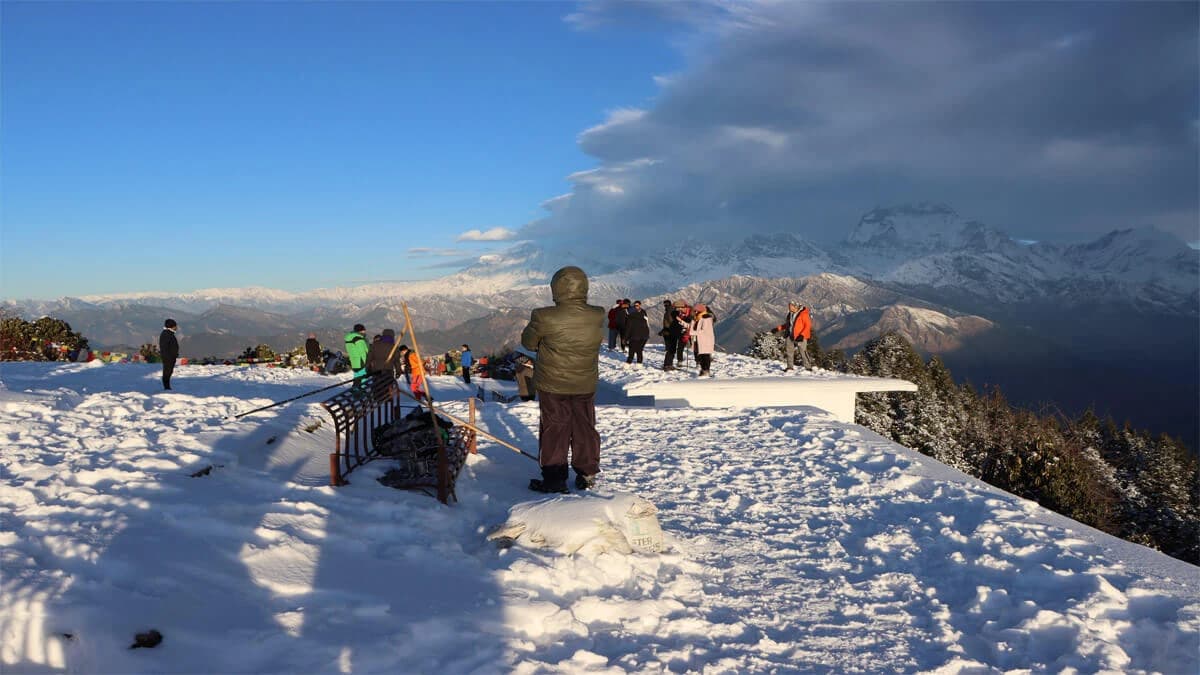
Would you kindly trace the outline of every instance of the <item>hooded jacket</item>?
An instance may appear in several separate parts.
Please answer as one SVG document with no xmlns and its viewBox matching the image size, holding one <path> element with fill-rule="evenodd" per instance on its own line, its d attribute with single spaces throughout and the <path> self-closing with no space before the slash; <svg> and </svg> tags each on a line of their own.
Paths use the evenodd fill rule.
<svg viewBox="0 0 1200 675">
<path fill-rule="evenodd" d="M 588 280 L 582 269 L 570 265 L 557 271 L 550 283 L 555 306 L 534 309 L 521 337 L 522 346 L 537 353 L 534 380 L 537 390 L 558 394 L 586 394 L 595 392 L 599 373 L 599 348 L 604 339 L 606 312 L 602 307 L 587 304 Z"/>
<path fill-rule="evenodd" d="M 347 356 L 352 370 L 361 370 L 365 368 L 367 354 L 369 346 L 364 335 L 353 330 L 345 335 L 345 344 Z"/>
<path fill-rule="evenodd" d="M 395 344 L 394 331 L 390 329 L 384 331 L 379 341 L 372 343 L 367 351 L 366 366 L 369 373 L 379 373 L 390 372 L 393 376 L 402 369 L 399 351 L 393 349 Z"/>
<path fill-rule="evenodd" d="M 640 340 L 644 342 L 649 339 L 650 332 L 647 314 L 643 308 L 631 308 L 627 317 L 624 331 L 624 335 L 627 341 Z"/>
<path fill-rule="evenodd" d="M 811 320 L 808 306 L 803 306 L 796 312 L 789 312 L 785 319 L 785 322 L 776 327 L 774 331 L 786 331 L 786 335 L 793 341 L 798 341 L 802 339 L 807 340 L 811 338 Z"/>
</svg>

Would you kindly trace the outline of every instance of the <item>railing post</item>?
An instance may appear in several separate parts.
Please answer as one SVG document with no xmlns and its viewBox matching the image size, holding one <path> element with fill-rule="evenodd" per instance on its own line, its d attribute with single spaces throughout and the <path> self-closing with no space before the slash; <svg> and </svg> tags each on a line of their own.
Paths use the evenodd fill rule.
<svg viewBox="0 0 1200 675">
<path fill-rule="evenodd" d="M 339 458 L 337 453 L 332 453 L 329 455 L 330 467 L 331 486 L 336 487 L 341 486 L 343 483 L 340 470 Z"/>
</svg>

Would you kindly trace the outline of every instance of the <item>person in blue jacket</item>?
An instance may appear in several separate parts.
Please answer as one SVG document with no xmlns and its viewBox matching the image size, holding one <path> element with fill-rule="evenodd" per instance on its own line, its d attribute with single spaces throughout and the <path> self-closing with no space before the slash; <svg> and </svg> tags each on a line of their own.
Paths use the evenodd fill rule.
<svg viewBox="0 0 1200 675">
<path fill-rule="evenodd" d="M 470 369 L 473 363 L 473 357 L 469 347 L 467 344 L 463 344 L 461 356 L 462 376 L 465 383 L 469 385 L 471 381 L 470 378 Z"/>
</svg>

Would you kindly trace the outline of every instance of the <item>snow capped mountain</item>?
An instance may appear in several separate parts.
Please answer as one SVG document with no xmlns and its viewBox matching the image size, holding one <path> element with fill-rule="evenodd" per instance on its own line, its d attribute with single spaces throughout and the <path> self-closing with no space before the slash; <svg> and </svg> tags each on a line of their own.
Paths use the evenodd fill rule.
<svg viewBox="0 0 1200 675">
<path fill-rule="evenodd" d="M 942 250 L 958 247 L 958 235 L 965 224 L 957 213 L 949 207 L 941 204 L 921 203 L 888 208 L 876 208 L 864 215 L 845 240 L 850 244 L 874 248 L 921 250 Z"/>
<path fill-rule="evenodd" d="M 1200 282 L 1200 253 L 1172 235 L 1151 228 L 1115 231 L 1086 244 L 1064 246 L 1042 243 L 1026 246 L 1013 241 L 1005 232 L 977 222 L 963 220 L 952 209 L 941 205 L 923 204 L 870 211 L 837 250 L 835 258 L 854 274 L 911 289 L 944 289 L 959 295 L 1009 304 L 1030 301 L 1077 305 L 1120 300 L 1140 311 L 1156 311 L 1172 314 L 1196 315 Z"/>
<path fill-rule="evenodd" d="M 1116 230 L 1090 243 L 1063 247 L 1060 252 L 1063 258 L 1082 270 L 1090 270 L 1101 276 L 1109 276 L 1129 282 L 1158 285 L 1181 292 L 1195 291 L 1195 279 L 1200 273 L 1200 254 L 1172 235 L 1150 227 L 1136 229 Z"/>
<path fill-rule="evenodd" d="M 375 307 L 398 309 L 402 299 L 413 305 L 436 298 L 468 306 L 466 320 L 497 306 L 526 306 L 529 301 L 548 296 L 544 288 L 554 270 L 568 263 L 588 270 L 596 297 L 648 297 L 699 283 L 732 277 L 799 278 L 828 272 L 893 285 L 941 304 L 953 297 L 977 306 L 1042 301 L 1071 305 L 1122 300 L 1138 310 L 1197 315 L 1200 253 L 1171 235 L 1149 228 L 1115 231 L 1083 245 L 1019 244 L 997 228 L 965 219 L 945 204 L 920 203 L 873 210 L 864 215 L 842 243 L 827 250 L 791 233 L 757 234 L 732 242 L 683 238 L 675 245 L 630 259 L 623 251 L 579 250 L 524 241 L 480 257 L 459 271 L 434 280 L 379 282 L 296 293 L 260 287 L 207 289 L 186 293 L 149 292 L 87 296 L 50 302 L 4 303 L 8 309 L 26 315 L 123 308 L 133 303 L 198 314 L 224 303 L 287 315 L 322 313 L 352 316 Z"/>
<path fill-rule="evenodd" d="M 928 353 L 941 353 L 961 348 L 967 338 L 987 332 L 994 327 L 994 323 L 979 316 L 951 316 L 937 310 L 896 304 L 888 306 L 876 312 L 867 312 L 851 317 L 843 317 L 824 327 L 833 339 L 832 346 L 840 349 L 853 350 L 885 332 L 893 331 L 903 336 L 918 350 Z"/>
<path fill-rule="evenodd" d="M 687 237 L 671 248 L 638 258 L 621 270 L 597 276 L 595 282 L 624 290 L 626 295 L 644 297 L 702 282 L 736 276 L 749 276 L 769 278 L 795 278 L 828 272 L 844 272 L 843 267 L 834 262 L 829 254 L 811 242 L 790 233 L 778 233 L 770 235 L 756 234 L 730 245 Z"/>
<path fill-rule="evenodd" d="M 860 312 L 858 327 L 846 326 L 845 337 L 877 326 L 878 321 L 913 324 L 904 332 L 917 343 L 934 348 L 958 343 L 960 338 L 938 337 L 932 328 L 916 330 L 911 314 L 881 314 L 887 306 L 923 307 L 947 317 L 1024 314 L 1030 303 L 1056 311 L 1092 312 L 1096 306 L 1123 307 L 1136 312 L 1188 317 L 1200 314 L 1200 252 L 1171 236 L 1150 228 L 1115 231 L 1083 245 L 1019 244 L 994 227 L 965 219 L 946 205 L 923 203 L 870 210 L 841 244 L 826 249 L 791 233 L 756 234 L 731 242 L 691 238 L 633 257 L 624 251 L 581 249 L 523 241 L 477 258 L 458 272 L 433 280 L 379 282 L 296 293 L 260 287 L 204 289 L 188 293 L 151 292 L 87 296 L 54 301 L 4 302 L 3 310 L 26 317 L 55 314 L 103 343 L 127 344 L 154 334 L 166 315 L 188 320 L 189 328 L 231 335 L 268 336 L 317 329 L 345 329 L 361 320 L 376 326 L 403 326 L 402 301 L 407 302 L 418 328 L 441 330 L 509 308 L 523 310 L 550 302 L 547 283 L 555 269 L 567 264 L 581 265 L 590 275 L 592 303 L 608 306 L 613 298 L 713 298 L 725 311 L 725 344 L 737 349 L 796 291 L 829 322 Z M 802 284 L 760 284 L 767 279 L 802 280 Z M 218 307 L 226 307 L 210 320 L 193 321 Z M 980 329 L 975 323 L 954 325 L 960 332 Z M 235 316 L 230 307 L 249 308 L 246 313 Z"/>
</svg>

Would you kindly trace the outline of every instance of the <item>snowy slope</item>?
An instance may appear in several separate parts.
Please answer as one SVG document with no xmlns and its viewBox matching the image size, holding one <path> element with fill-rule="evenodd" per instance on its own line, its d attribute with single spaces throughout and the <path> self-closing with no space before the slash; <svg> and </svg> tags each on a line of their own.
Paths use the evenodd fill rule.
<svg viewBox="0 0 1200 675">
<path fill-rule="evenodd" d="M 0 667 L 5 673 L 276 672 L 909 672 L 1094 671 L 1186 673 L 1199 668 L 1200 569 L 1061 518 L 813 408 L 740 410 L 654 410 L 622 397 L 620 388 L 641 378 L 693 380 L 690 373 L 628 368 L 606 353 L 597 416 L 604 444 L 600 489 L 545 502 L 551 514 L 561 504 L 598 515 L 631 493 L 656 505 L 668 548 L 660 554 L 566 553 L 522 540 L 503 550 L 484 538 L 516 508 L 538 498 L 523 487 L 537 466 L 525 457 L 484 440 L 459 479 L 460 503 L 446 508 L 424 494 L 390 490 L 372 480 L 387 468 L 381 461 L 357 470 L 345 488 L 327 488 L 328 423 L 309 434 L 304 428 L 325 416 L 310 398 L 234 422 L 227 415 L 329 383 L 328 379 L 295 370 L 187 366 L 177 369 L 173 393 L 159 392 L 153 366 L 0 363 L 0 432 L 7 441 L 0 457 Z M 537 405 L 488 403 L 480 414 L 484 427 L 530 451 L 536 451 Z M 720 378 L 766 375 L 777 365 L 719 354 L 714 369 Z M 433 392 L 454 413 L 470 393 L 457 379 L 433 378 Z M 134 634 L 154 627 L 165 637 L 158 648 L 129 650 Z M 558 526 L 596 527 L 587 519 Z"/>
</svg>

